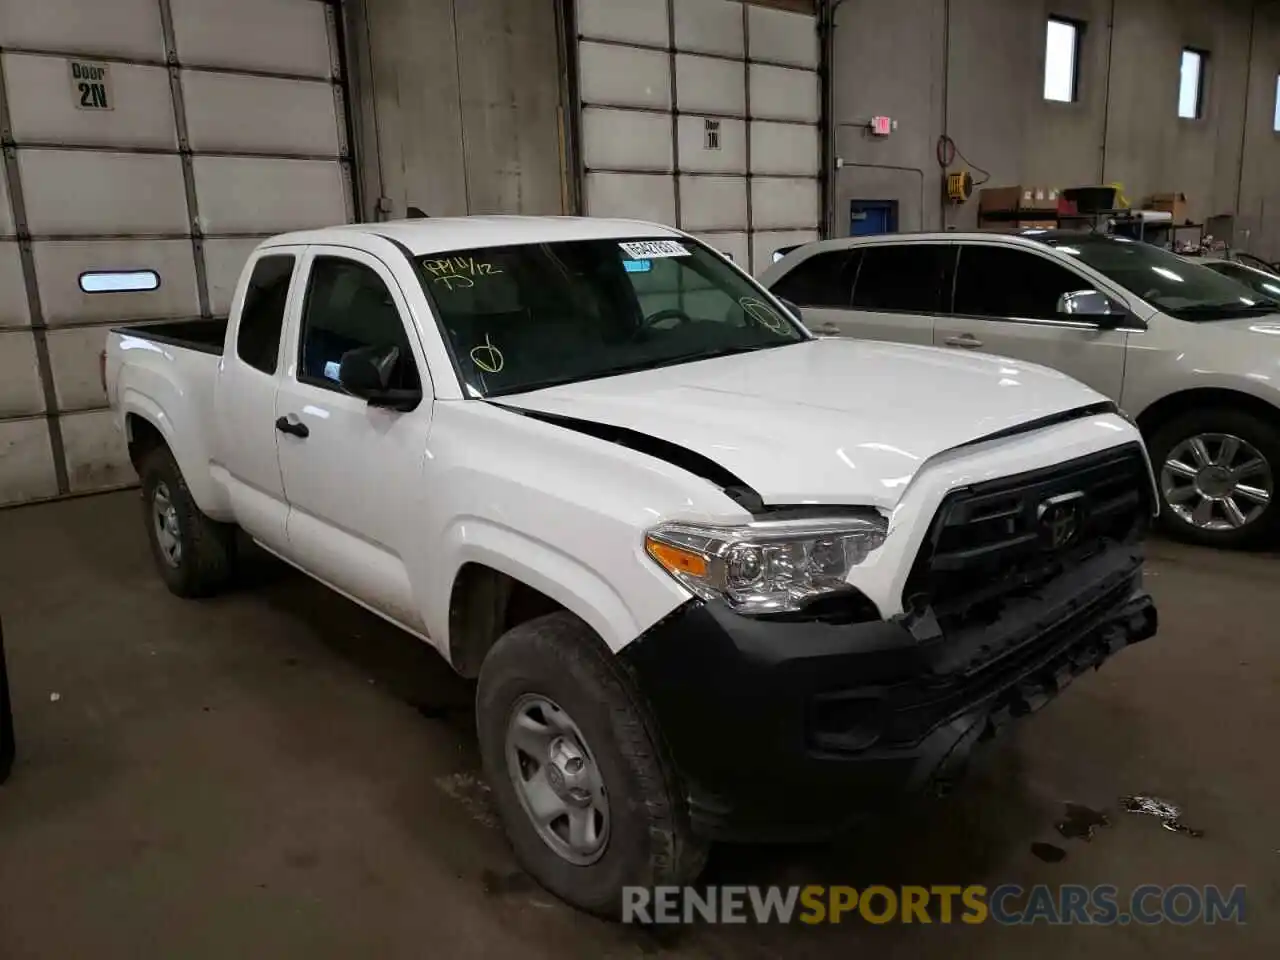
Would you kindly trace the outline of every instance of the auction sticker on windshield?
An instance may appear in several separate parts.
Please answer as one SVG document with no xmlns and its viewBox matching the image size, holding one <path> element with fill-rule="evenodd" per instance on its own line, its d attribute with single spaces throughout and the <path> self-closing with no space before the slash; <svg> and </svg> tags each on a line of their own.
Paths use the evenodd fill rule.
<svg viewBox="0 0 1280 960">
<path fill-rule="evenodd" d="M 678 242 L 669 240 L 623 242 L 618 245 L 630 258 L 638 260 L 678 257 L 686 257 L 691 255 L 688 249 Z"/>
</svg>

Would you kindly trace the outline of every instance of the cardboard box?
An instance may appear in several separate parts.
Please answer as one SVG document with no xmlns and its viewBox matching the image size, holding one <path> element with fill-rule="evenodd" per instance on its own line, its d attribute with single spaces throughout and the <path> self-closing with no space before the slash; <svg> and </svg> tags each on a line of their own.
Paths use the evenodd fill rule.
<svg viewBox="0 0 1280 960">
<path fill-rule="evenodd" d="M 1153 194 L 1148 201 L 1147 208 L 1170 213 L 1175 224 L 1182 224 L 1188 220 L 1187 211 L 1187 196 L 1180 192 Z"/>
<path fill-rule="evenodd" d="M 1021 205 L 1021 209 L 1040 211 L 1056 211 L 1059 204 L 1059 192 L 1056 188 L 1044 187 L 1033 187 L 1024 192 L 1023 201 Z"/>
<path fill-rule="evenodd" d="M 1021 210 L 1057 210 L 1059 191 L 1055 188 L 1019 185 L 1006 187 L 984 188 L 980 191 L 979 207 L 980 213 L 989 212 L 1001 212 Z"/>
<path fill-rule="evenodd" d="M 1019 186 L 1009 187 L 985 187 L 980 190 L 979 207 L 980 214 L 992 211 L 1013 211 L 1019 208 L 1023 189 Z"/>
</svg>

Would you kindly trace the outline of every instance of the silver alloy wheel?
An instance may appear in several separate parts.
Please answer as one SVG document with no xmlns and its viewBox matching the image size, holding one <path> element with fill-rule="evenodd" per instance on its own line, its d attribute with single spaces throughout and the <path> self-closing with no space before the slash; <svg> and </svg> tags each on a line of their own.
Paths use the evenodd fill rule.
<svg viewBox="0 0 1280 960">
<path fill-rule="evenodd" d="M 1267 508 L 1274 493 L 1272 467 L 1255 447 L 1238 437 L 1229 434 L 1205 433 L 1183 440 L 1170 450 L 1161 470 L 1161 487 L 1167 506 L 1184 522 L 1204 531 L 1227 531 L 1241 528 L 1257 520 Z"/>
<path fill-rule="evenodd" d="M 586 866 L 603 856 L 609 837 L 609 809 L 604 783 L 595 759 L 578 726 L 567 713 L 546 697 L 526 693 L 514 705 L 508 721 L 505 748 L 508 772 L 524 809 L 540 838 L 559 856 L 573 865 Z"/>
<path fill-rule="evenodd" d="M 174 569 L 180 565 L 182 557 L 181 533 L 176 509 L 167 486 L 164 482 L 158 482 L 152 494 L 152 512 L 157 541 L 164 559 Z"/>
</svg>

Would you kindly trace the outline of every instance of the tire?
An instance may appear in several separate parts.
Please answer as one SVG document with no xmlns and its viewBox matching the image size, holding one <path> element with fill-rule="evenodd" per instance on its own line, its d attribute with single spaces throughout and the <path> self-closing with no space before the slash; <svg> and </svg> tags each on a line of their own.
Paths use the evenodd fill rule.
<svg viewBox="0 0 1280 960">
<path fill-rule="evenodd" d="M 1194 544 L 1225 549 L 1243 549 L 1273 544 L 1280 538 L 1280 508 L 1276 504 L 1277 482 L 1280 478 L 1280 426 L 1244 410 L 1225 406 L 1184 412 L 1155 429 L 1147 443 L 1161 495 L 1161 527 L 1171 537 Z M 1209 525 L 1195 523 L 1183 514 L 1205 501 L 1199 493 L 1203 477 L 1211 493 L 1220 493 L 1221 472 L 1214 476 L 1212 464 L 1199 464 L 1188 444 L 1196 437 L 1208 437 L 1204 449 L 1211 461 L 1224 459 L 1223 438 L 1233 438 L 1242 444 L 1231 462 L 1239 468 L 1248 460 L 1263 460 L 1266 469 L 1251 471 L 1237 480 L 1250 495 L 1237 492 L 1230 496 L 1239 511 L 1233 522 L 1223 500 L 1208 508 Z M 1196 480 L 1168 466 L 1170 460 L 1199 470 Z M 1260 503 L 1255 493 L 1262 488 L 1270 492 L 1269 502 Z M 1241 515 L 1247 522 L 1236 526 Z M 1172 482 L 1175 496 L 1169 497 Z"/>
<path fill-rule="evenodd" d="M 198 598 L 211 596 L 227 585 L 233 577 L 236 546 L 234 527 L 214 521 L 201 512 L 192 498 L 184 478 L 167 447 L 158 447 L 145 454 L 140 466 L 144 520 L 154 560 L 159 573 L 171 592 L 182 598 Z M 157 502 L 172 506 L 172 518 L 169 524 L 157 523 Z M 176 539 L 179 549 L 175 558 L 167 539 L 162 544 L 162 525 L 171 536 L 176 525 Z"/>
<path fill-rule="evenodd" d="M 556 612 L 514 627 L 496 642 L 481 667 L 477 696 L 477 725 L 484 770 L 501 819 L 519 863 L 543 887 L 574 906 L 599 916 L 616 920 L 621 911 L 624 886 L 680 885 L 694 881 L 706 862 L 706 846 L 691 835 L 673 772 L 644 704 L 621 669 L 588 626 L 568 612 Z M 545 699 L 568 715 L 584 742 L 588 771 L 593 763 L 602 781 L 608 816 L 603 847 L 593 862 L 572 862 L 545 840 L 527 808 L 509 761 L 508 724 L 532 700 Z M 567 830 L 567 820 L 557 822 L 561 830 Z"/>
</svg>

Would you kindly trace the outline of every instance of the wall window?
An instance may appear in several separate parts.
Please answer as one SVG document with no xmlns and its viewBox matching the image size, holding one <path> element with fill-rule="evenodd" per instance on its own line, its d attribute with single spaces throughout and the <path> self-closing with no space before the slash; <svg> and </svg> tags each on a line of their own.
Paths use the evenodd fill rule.
<svg viewBox="0 0 1280 960">
<path fill-rule="evenodd" d="M 1203 118 L 1205 69 L 1207 62 L 1207 53 L 1190 48 L 1184 48 L 1181 57 L 1178 106 L 1178 117 L 1190 119 L 1199 119 Z"/>
<path fill-rule="evenodd" d="M 81 291 L 88 293 L 137 292 L 147 292 L 157 290 L 160 284 L 159 275 L 153 270 L 142 269 L 122 271 L 87 271 L 79 275 L 78 282 Z"/>
<path fill-rule="evenodd" d="M 1082 25 L 1077 22 L 1051 16 L 1047 22 L 1045 55 L 1044 100 L 1073 103 L 1078 100 L 1079 86 L 1080 44 Z"/>
</svg>

